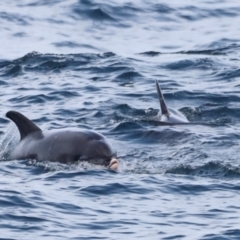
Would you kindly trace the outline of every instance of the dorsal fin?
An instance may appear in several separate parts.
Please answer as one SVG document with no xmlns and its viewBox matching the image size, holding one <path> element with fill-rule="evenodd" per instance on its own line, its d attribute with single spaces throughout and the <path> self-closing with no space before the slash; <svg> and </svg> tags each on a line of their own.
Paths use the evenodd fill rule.
<svg viewBox="0 0 240 240">
<path fill-rule="evenodd" d="M 160 104 L 161 111 L 162 115 L 167 115 L 165 116 L 169 117 L 169 112 L 167 106 L 165 102 L 164 97 L 161 91 L 161 89 L 157 80 L 155 81 L 156 83 L 156 89 L 157 87 L 158 96 Z"/>
<path fill-rule="evenodd" d="M 20 133 L 21 139 L 21 140 L 25 138 L 25 137 L 31 133 L 39 131 L 41 132 L 41 129 L 38 127 L 30 120 L 26 117 L 20 113 L 15 111 L 9 111 L 8 113 L 7 111 L 6 117 L 7 117 L 13 121 L 17 126 Z"/>
</svg>

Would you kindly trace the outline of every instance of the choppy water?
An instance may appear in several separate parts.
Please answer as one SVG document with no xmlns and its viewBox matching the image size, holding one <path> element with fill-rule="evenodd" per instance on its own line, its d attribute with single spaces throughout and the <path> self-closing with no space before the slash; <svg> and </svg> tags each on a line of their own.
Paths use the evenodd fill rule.
<svg viewBox="0 0 240 240">
<path fill-rule="evenodd" d="M 239 60 L 240 38 L 240 6 L 238 1 L 217 0 L 201 1 L 163 1 L 159 3 L 149 0 L 133 1 L 115 0 L 111 1 L 71 0 L 62 1 L 30 0 L 8 1 L 0 1 L 1 50 L 0 55 L 0 155 L 0 219 L 1 239 L 80 239 L 177 239 L 239 239 L 240 189 L 240 106 L 240 64 Z M 57 129 L 71 126 L 97 130 L 109 138 L 117 150 L 121 164 L 120 171 L 116 173 L 100 167 L 78 164 L 67 166 L 58 164 L 23 161 L 4 161 L 7 153 L 15 146 L 19 138 L 17 128 L 5 118 L 5 113 L 10 110 L 18 110 L 33 120 L 43 129 Z M 186 125 L 164 126 L 153 120 L 159 108 L 154 80 L 159 80 L 168 105 L 181 111 L 192 123 Z"/>
</svg>

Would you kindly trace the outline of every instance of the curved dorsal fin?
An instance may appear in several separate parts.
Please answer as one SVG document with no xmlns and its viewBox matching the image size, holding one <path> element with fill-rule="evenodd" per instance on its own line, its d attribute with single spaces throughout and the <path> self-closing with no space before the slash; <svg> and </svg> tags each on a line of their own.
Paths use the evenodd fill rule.
<svg viewBox="0 0 240 240">
<path fill-rule="evenodd" d="M 6 117 L 7 117 L 13 121 L 17 126 L 20 133 L 21 139 L 21 140 L 25 138 L 25 137 L 31 133 L 39 131 L 41 131 L 42 130 L 38 127 L 30 120 L 26 117 L 20 113 L 15 111 L 9 111 L 8 113 L 7 111 Z"/>
<path fill-rule="evenodd" d="M 165 102 L 164 97 L 161 91 L 161 89 L 157 80 L 155 81 L 156 83 L 156 89 L 157 87 L 158 96 L 160 104 L 161 111 L 162 115 L 167 115 L 165 116 L 169 117 L 169 112 L 167 106 Z"/>
</svg>

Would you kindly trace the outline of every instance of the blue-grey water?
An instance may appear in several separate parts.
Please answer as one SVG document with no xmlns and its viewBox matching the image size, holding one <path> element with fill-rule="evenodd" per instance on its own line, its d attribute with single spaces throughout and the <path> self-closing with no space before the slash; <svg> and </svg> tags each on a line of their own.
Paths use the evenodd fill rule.
<svg viewBox="0 0 240 240">
<path fill-rule="evenodd" d="M 131 239 L 188 239 L 217 240 L 240 239 L 239 217 L 240 213 L 240 25 L 240 6 L 238 0 L 168 1 L 141 0 L 137 1 L 115 0 L 51 0 L 2 0 L 0 6 L 0 159 L 0 239 Z M 4 116 L 8 110 L 18 110 L 31 119 L 42 129 L 60 129 L 68 127 L 76 127 L 95 130 L 108 137 L 118 152 L 121 167 L 117 173 L 101 167 L 83 163 L 70 165 L 24 160 L 8 161 L 7 157 L 19 140 L 18 129 Z M 160 83 L 168 106 L 180 110 L 189 120 L 190 124 L 169 126 L 161 125 L 155 120 L 159 107 L 154 80 Z"/>
</svg>

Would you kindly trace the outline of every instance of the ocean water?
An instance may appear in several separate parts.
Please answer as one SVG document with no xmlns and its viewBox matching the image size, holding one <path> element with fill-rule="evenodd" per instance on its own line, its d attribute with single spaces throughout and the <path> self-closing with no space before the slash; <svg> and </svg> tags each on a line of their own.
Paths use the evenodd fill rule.
<svg viewBox="0 0 240 240">
<path fill-rule="evenodd" d="M 0 5 L 1 50 L 0 55 L 0 239 L 124 239 L 186 239 L 217 240 L 240 239 L 239 217 L 240 213 L 240 54 L 240 6 L 238 0 L 166 1 L 140 0 L 136 1 L 114 0 L 109 1 L 95 0 L 15 0 L 11 1 L 3 0 Z M 8 110 L 17 110 L 31 119 L 42 129 L 60 129 L 68 127 L 76 127 L 95 130 L 107 136 L 117 150 L 120 163 L 119 172 L 110 171 L 102 167 L 83 163 L 65 165 L 47 162 L 8 160 L 8 155 L 19 141 L 18 129 L 4 116 Z M 155 118 L 159 109 L 155 80 L 159 80 L 168 106 L 179 110 L 189 119 L 189 124 L 168 126 L 160 124 Z"/>
</svg>

